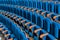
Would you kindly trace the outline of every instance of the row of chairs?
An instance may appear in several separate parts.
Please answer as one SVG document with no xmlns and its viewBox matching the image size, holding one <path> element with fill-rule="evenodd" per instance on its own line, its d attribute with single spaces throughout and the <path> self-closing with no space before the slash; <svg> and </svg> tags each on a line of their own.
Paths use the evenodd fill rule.
<svg viewBox="0 0 60 40">
<path fill-rule="evenodd" d="M 59 18 L 60 16 L 52 12 L 52 13 L 47 11 L 44 11 L 44 10 L 38 10 L 38 9 L 35 9 L 34 8 L 32 9 L 32 8 L 24 7 L 24 6 L 12 5 L 12 6 L 11 5 L 8 5 L 8 6 L 5 5 L 6 7 L 4 7 L 4 8 L 3 7 L 1 8 L 2 10 L 9 11 L 9 12 L 12 12 L 19 15 L 19 16 L 21 16 L 36 24 L 48 32 L 51 33 L 54 37 L 56 37 L 56 38 L 60 38 L 60 37 L 58 36 L 60 32 L 59 30 L 60 30 L 60 23 L 59 22 L 60 22 Z M 8 6 L 10 6 L 8 7 Z M 55 31 L 57 31 L 55 32 Z M 3 8 L 3 9 L 2 8 Z M 5 9 L 4 8 L 5 8 Z M 55 28 L 55 29 L 54 29 Z"/>
<path fill-rule="evenodd" d="M 39 13 L 41 13 L 44 17 L 48 17 L 47 15 L 52 16 L 50 15 L 54 15 L 53 17 L 50 17 L 52 20 L 55 20 L 59 22 L 60 20 L 59 18 L 60 16 L 52 12 L 41 10 L 36 9 L 37 8 L 33 9 L 35 8 L 30 8 L 22 6 L 14 5 L 9 5 L 1 4 L 1 9 L 7 11 L 15 13 L 19 15 L 20 14 L 22 16 L 24 14 L 20 13 L 22 14 L 19 13 L 20 10 L 21 13 L 21 11 L 20 9 L 23 9 L 22 12 L 24 10 L 33 11 L 34 11 L 34 10 Z M 55 15 L 56 16 L 56 18 L 54 19 Z M 20 8 L 19 10 L 18 8 L 19 8 Z M 3 7 L 3 5 L 4 5 L 4 6 Z M 6 6 L 6 7 L 5 8 L 5 6 Z M 14 6 L 15 6 L 15 7 L 14 8 Z M 42 12 L 40 12 L 40 11 L 41 11 Z"/>
<path fill-rule="evenodd" d="M 12 33 L 16 36 L 17 40 L 28 40 L 25 35 L 24 32 L 22 32 L 20 28 L 18 27 L 20 26 L 18 26 L 12 21 L 8 18 L 0 14 L 0 22 L 1 22 L 5 25 L 6 25 L 7 28 L 12 31 Z M 1 10 L 1 12 L 2 12 L 2 11 Z M 4 13 L 4 12 L 3 11 L 3 13 Z M 6 12 L 5 11 L 5 13 L 6 13 Z M 23 36 L 24 36 L 24 37 L 23 38 Z"/>
<path fill-rule="evenodd" d="M 35 9 L 37 8 L 33 9 L 35 8 L 30 8 L 22 6 L 15 5 L 11 5 L 7 4 L 9 5 L 3 4 L 2 3 L 0 8 L 3 10 L 11 12 L 16 13 L 19 15 L 20 14 L 21 16 L 24 15 L 19 13 L 20 10 L 21 13 L 21 10 L 20 9 L 23 9 L 22 12 L 24 10 L 26 10 L 31 11 L 29 10 L 34 11 L 34 10 L 39 13 L 41 11 L 41 13 L 44 13 L 42 14 L 44 17 L 48 17 L 46 15 L 52 15 L 53 14 L 54 15 L 52 19 L 52 16 L 51 19 L 58 21 L 60 21 L 59 17 L 60 17 L 59 15 L 52 12 L 42 10 Z M 56 16 L 55 20 L 54 17 L 54 16 Z M 3 5 L 4 5 L 4 6 L 3 7 Z M 6 6 L 6 7 L 5 8 L 5 6 Z M 19 8 L 21 8 L 19 9 L 18 8 Z M 45 13 L 46 13 L 47 14 L 45 14 Z"/>
<path fill-rule="evenodd" d="M 17 40 L 17 39 L 13 33 L 12 35 L 12 32 L 6 27 L 1 23 L 0 24 L 0 31 L 2 35 L 3 35 L 5 39 L 3 40 Z"/>
<path fill-rule="evenodd" d="M 40 28 L 40 26 L 38 26 L 35 24 L 24 18 L 20 16 L 18 16 L 15 14 L 4 11 L 2 12 L 0 11 L 0 15 L 1 14 L 9 18 L 19 25 L 20 25 L 20 26 L 24 32 L 25 31 L 28 35 L 29 33 L 29 36 L 35 38 L 32 40 L 58 40 L 50 34 L 45 31 L 45 30 Z M 5 12 L 7 13 L 2 13 Z M 52 38 L 51 39 L 51 37 L 52 37 Z"/>
<path fill-rule="evenodd" d="M 60 8 L 60 3 L 56 1 L 55 2 L 53 1 L 46 1 L 34 0 L 8 0 L 4 1 L 0 1 L 0 4 L 11 4 L 16 5 L 25 6 L 31 8 L 35 8 L 42 9 L 48 11 L 53 12 L 57 14 L 60 14 L 60 10 L 59 12 Z"/>
</svg>

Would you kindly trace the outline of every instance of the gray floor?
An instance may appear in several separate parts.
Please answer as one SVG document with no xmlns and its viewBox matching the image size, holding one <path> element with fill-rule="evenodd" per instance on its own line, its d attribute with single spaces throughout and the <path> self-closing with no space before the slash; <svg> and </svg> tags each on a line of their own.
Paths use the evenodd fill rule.
<svg viewBox="0 0 60 40">
<path fill-rule="evenodd" d="M 2 34 L 0 33 L 1 40 L 5 40 Z"/>
</svg>

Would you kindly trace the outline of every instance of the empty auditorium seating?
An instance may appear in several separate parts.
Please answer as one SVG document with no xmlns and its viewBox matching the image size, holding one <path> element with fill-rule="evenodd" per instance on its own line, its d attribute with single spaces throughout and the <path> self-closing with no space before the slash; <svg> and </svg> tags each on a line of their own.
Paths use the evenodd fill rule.
<svg viewBox="0 0 60 40">
<path fill-rule="evenodd" d="M 9 36 L 4 38 L 9 38 L 6 40 L 9 40 L 11 37 L 11 40 L 60 40 L 60 3 L 57 1 L 47 1 L 33 0 L 0 0 L 0 22 L 3 23 L 1 26 L 0 24 L 1 27 L 0 28 L 1 33 L 5 36 L 5 35 L 9 34 Z M 4 24 L 5 26 L 7 27 L 2 26 Z"/>
</svg>

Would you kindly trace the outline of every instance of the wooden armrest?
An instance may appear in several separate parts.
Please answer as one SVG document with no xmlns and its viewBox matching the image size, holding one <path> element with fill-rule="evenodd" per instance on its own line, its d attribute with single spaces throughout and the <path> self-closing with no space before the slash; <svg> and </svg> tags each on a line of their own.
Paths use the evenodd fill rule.
<svg viewBox="0 0 60 40">
<path fill-rule="evenodd" d="M 20 18 L 16 20 L 18 20 L 18 21 L 22 19 L 23 18 Z"/>
<path fill-rule="evenodd" d="M 2 32 L 3 34 L 9 30 L 6 30 Z"/>
<path fill-rule="evenodd" d="M 33 9 L 32 12 L 34 11 Z"/>
<path fill-rule="evenodd" d="M 11 34 L 5 34 L 5 37 L 7 37 Z"/>
<path fill-rule="evenodd" d="M 35 11 L 38 13 L 39 13 L 39 10 Z"/>
<path fill-rule="evenodd" d="M 50 14 L 47 14 L 47 17 L 50 17 Z"/>
<path fill-rule="evenodd" d="M 17 16 L 13 18 L 14 19 L 18 18 L 17 17 Z"/>
<path fill-rule="evenodd" d="M 0 31 L 4 30 L 2 29 L 4 28 L 0 28 Z"/>
<path fill-rule="evenodd" d="M 36 33 L 41 30 L 43 30 L 41 28 L 33 31 L 35 32 L 33 33 Z"/>
<path fill-rule="evenodd" d="M 50 17 L 51 14 L 54 14 L 52 13 L 48 14 L 47 13 L 47 17 Z"/>
<path fill-rule="evenodd" d="M 25 22 L 27 20 L 22 20 L 21 23 Z"/>
<path fill-rule="evenodd" d="M 9 38 L 11 39 L 7 39 L 9 40 L 13 40 L 13 38 Z"/>
<path fill-rule="evenodd" d="M 53 19 L 56 19 L 56 16 L 54 16 Z"/>
<path fill-rule="evenodd" d="M 30 29 L 36 26 L 37 25 L 33 25 L 28 28 Z"/>
<path fill-rule="evenodd" d="M 32 22 L 28 22 L 24 25 L 27 25 L 31 23 Z"/>
<path fill-rule="evenodd" d="M 48 35 L 48 33 L 44 34 L 42 34 L 41 33 L 40 38 L 44 38 L 43 37 Z"/>
</svg>

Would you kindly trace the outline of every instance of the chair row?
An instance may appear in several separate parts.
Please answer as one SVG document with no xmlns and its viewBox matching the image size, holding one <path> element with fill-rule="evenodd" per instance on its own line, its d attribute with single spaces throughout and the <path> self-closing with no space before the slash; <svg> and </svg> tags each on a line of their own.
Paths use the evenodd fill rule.
<svg viewBox="0 0 60 40">
<path fill-rule="evenodd" d="M 0 24 L 0 31 L 3 36 L 4 36 L 5 40 L 17 40 L 17 39 L 13 33 L 12 35 L 12 32 L 6 27 L 1 23 Z"/>
<path fill-rule="evenodd" d="M 1 7 L 2 10 L 6 10 L 6 11 L 12 12 L 18 14 L 18 15 L 21 15 L 21 16 L 24 15 L 22 13 L 26 11 L 23 11 L 23 10 L 32 11 L 34 12 L 34 11 L 43 15 L 44 17 L 47 17 L 49 15 L 50 16 L 50 15 L 54 15 L 53 17 L 50 17 L 50 18 L 59 22 L 59 18 L 60 16 L 52 12 L 49 12 L 50 11 L 38 10 L 38 9 L 34 9 L 34 8 L 28 8 L 28 7 L 24 7 L 24 6 L 18 6 L 18 5 L 8 5 L 8 8 L 7 5 L 5 5 L 6 7 L 3 8 L 3 5 Z M 21 9 L 23 12 L 21 13 Z M 16 6 L 14 7 L 14 6 Z M 11 8 L 12 7 L 12 8 Z M 20 9 L 19 8 L 20 8 Z M 26 15 L 25 15 L 26 16 Z M 56 18 L 55 17 L 56 17 Z M 55 19 L 54 19 L 55 18 Z"/>
<path fill-rule="evenodd" d="M 41 10 L 35 9 L 37 8 L 33 9 L 35 8 L 30 8 L 22 6 L 14 5 L 7 5 L 9 6 L 5 5 L 7 7 L 2 6 L 4 5 L 2 3 L 1 8 L 3 10 L 4 10 L 15 13 L 19 15 L 20 13 L 21 17 L 23 14 L 22 13 L 24 12 L 21 13 L 21 9 L 22 11 L 24 10 L 31 11 L 35 12 L 34 11 L 38 13 L 39 13 L 45 17 L 47 17 L 49 15 L 50 16 L 51 15 L 55 15 L 52 17 L 50 17 L 51 19 L 59 21 L 59 18 L 60 16 L 52 12 Z M 56 17 L 55 19 L 53 18 Z M 15 7 L 14 8 L 14 6 L 15 6 Z M 3 9 L 3 7 L 4 7 L 4 8 Z M 19 10 L 19 8 L 20 8 L 20 9 Z M 20 12 L 19 12 L 19 11 L 20 11 Z"/>
<path fill-rule="evenodd" d="M 10 12 L 2 13 L 5 11 L 2 12 L 1 10 L 1 14 L 6 16 L 17 23 L 19 26 L 20 24 L 20 26 L 22 29 L 23 30 L 27 33 L 30 35 L 28 36 L 30 36 L 37 40 L 42 39 L 40 40 L 44 39 L 42 40 L 55 40 L 57 38 L 55 38 L 50 34 L 48 33 L 43 29 L 39 26 L 38 26 L 35 24 L 24 18 L 20 16 L 20 17 L 14 14 L 8 13 Z M 51 29 L 51 31 L 52 31 L 52 30 Z M 47 38 L 48 36 L 48 39 Z M 50 38 L 51 37 L 53 38 Z"/>
<path fill-rule="evenodd" d="M 1 22 L 5 25 L 6 25 L 7 28 L 12 31 L 12 32 L 16 37 L 18 40 L 29 40 L 25 37 L 27 36 L 23 33 L 25 32 L 22 32 L 20 28 L 12 21 L 8 18 L 7 17 L 0 14 L 0 22 Z M 24 36 L 24 37 L 23 38 L 23 36 Z"/>
<path fill-rule="evenodd" d="M 11 4 L 16 5 L 25 6 L 31 8 L 35 8 L 42 9 L 48 11 L 53 12 L 57 14 L 60 14 L 60 10 L 59 12 L 60 8 L 60 3 L 56 1 L 55 2 L 53 1 L 49 2 L 51 1 L 46 1 L 34 0 L 8 0 L 10 1 L 7 0 L 5 1 L 0 1 L 0 4 Z"/>
</svg>

